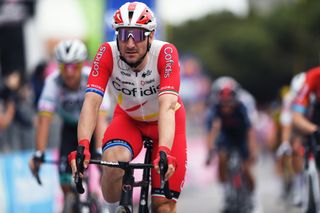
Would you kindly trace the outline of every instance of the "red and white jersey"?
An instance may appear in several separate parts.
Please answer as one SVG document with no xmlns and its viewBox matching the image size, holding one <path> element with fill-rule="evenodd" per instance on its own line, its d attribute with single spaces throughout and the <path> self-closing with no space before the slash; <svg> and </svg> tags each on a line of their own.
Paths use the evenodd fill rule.
<svg viewBox="0 0 320 213">
<path fill-rule="evenodd" d="M 316 103 L 320 103 L 320 67 L 316 67 L 311 69 L 306 73 L 306 78 L 303 86 L 295 98 L 292 108 L 295 112 L 306 113 L 308 108 L 311 104 L 311 102 L 315 101 Z"/>
<path fill-rule="evenodd" d="M 119 106 L 133 119 L 141 121 L 154 121 L 158 120 L 159 107 L 158 96 L 168 93 L 173 94 L 178 96 L 180 84 L 180 67 L 178 59 L 178 52 L 174 45 L 158 40 L 154 40 L 147 56 L 148 61 L 144 69 L 138 72 L 134 72 L 127 64 L 120 59 L 120 55 L 117 46 L 116 42 L 107 42 L 101 45 L 94 59 L 90 75 L 88 81 L 86 92 L 94 92 L 103 96 L 107 84 L 112 93 L 115 97 Z M 182 103 L 180 97 L 177 110 Z"/>
</svg>

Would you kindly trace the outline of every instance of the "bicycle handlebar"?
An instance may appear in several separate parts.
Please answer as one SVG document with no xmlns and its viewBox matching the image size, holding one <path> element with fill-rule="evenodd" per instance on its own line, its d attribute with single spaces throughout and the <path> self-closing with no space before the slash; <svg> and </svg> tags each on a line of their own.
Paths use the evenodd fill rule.
<svg viewBox="0 0 320 213">
<path fill-rule="evenodd" d="M 113 167 L 116 168 L 120 168 L 124 170 L 131 169 L 140 169 L 153 168 L 155 167 L 151 164 L 139 163 L 132 163 L 119 161 L 117 162 L 110 162 L 99 160 L 90 159 L 89 164 L 95 164 L 103 166 Z M 160 172 L 161 190 L 162 188 L 167 199 L 171 199 L 172 198 L 172 194 L 170 191 L 169 186 L 169 182 L 164 179 L 166 171 L 167 173 L 168 165 L 166 153 L 161 151 L 160 154 L 160 160 L 159 164 L 160 170 Z M 75 175 L 75 180 L 77 192 L 81 194 L 85 191 L 82 184 L 82 179 L 79 174 L 80 173 L 84 174 L 83 173 L 84 170 L 83 165 L 84 157 L 83 153 L 84 151 L 84 147 L 82 146 L 78 146 L 77 150 L 76 161 L 77 169 L 78 169 Z"/>
</svg>

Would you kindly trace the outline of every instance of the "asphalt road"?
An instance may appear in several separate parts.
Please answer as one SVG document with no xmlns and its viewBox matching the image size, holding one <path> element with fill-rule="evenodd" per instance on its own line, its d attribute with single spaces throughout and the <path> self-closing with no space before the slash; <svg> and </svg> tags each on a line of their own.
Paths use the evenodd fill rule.
<svg viewBox="0 0 320 213">
<path fill-rule="evenodd" d="M 202 139 L 194 139 L 189 140 L 188 169 L 185 186 L 179 199 L 177 208 L 178 212 L 187 213 L 192 213 L 196 212 L 201 213 L 205 213 L 220 212 L 223 207 L 223 192 L 221 187 L 217 181 L 216 174 L 216 162 L 213 162 L 213 165 L 209 167 L 205 167 L 203 163 L 205 155 L 205 151 Z M 298 213 L 302 211 L 298 208 L 294 207 L 281 198 L 281 183 L 279 177 L 275 174 L 274 161 L 270 154 L 261 154 L 258 159 L 254 169 L 254 174 L 256 175 L 257 185 L 255 197 L 255 213 L 284 213 L 282 212 Z"/>
</svg>

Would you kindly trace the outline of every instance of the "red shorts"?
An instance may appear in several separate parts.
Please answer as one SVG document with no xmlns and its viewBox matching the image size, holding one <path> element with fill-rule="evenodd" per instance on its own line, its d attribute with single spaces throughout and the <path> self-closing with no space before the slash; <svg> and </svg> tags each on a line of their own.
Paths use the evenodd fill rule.
<svg viewBox="0 0 320 213">
<path fill-rule="evenodd" d="M 131 153 L 133 159 L 139 154 L 143 147 L 142 136 L 148 137 L 153 140 L 154 146 L 152 157 L 152 162 L 155 158 L 156 154 L 158 151 L 158 125 L 157 121 L 153 122 L 143 122 L 134 120 L 127 115 L 118 105 L 115 110 L 113 118 L 104 135 L 103 152 L 110 147 L 118 145 L 127 147 Z M 170 190 L 174 193 L 173 199 L 177 199 L 183 186 L 186 170 L 187 155 L 186 144 L 186 127 L 185 110 L 182 103 L 181 106 L 176 112 L 175 117 L 175 133 L 173 145 L 171 150 L 171 154 L 176 157 L 177 167 L 175 172 L 169 181 Z M 152 183 L 152 196 L 163 196 L 159 189 L 160 187 L 160 176 L 153 169 L 151 173 Z"/>
</svg>

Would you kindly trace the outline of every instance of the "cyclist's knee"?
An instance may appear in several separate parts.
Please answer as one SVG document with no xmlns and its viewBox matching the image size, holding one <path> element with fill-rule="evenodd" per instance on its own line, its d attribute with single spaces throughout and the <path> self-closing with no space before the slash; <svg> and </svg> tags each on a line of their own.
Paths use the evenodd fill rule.
<svg viewBox="0 0 320 213">
<path fill-rule="evenodd" d="M 176 211 L 176 202 L 172 200 L 168 200 L 164 198 L 154 198 L 152 201 L 152 212 L 159 213 L 175 213 Z"/>
<path fill-rule="evenodd" d="M 105 167 L 104 169 L 103 167 L 102 179 L 102 183 L 114 184 L 116 182 L 120 182 L 122 178 L 124 173 L 123 170 L 119 169 L 120 168 L 115 168 Z"/>
</svg>

